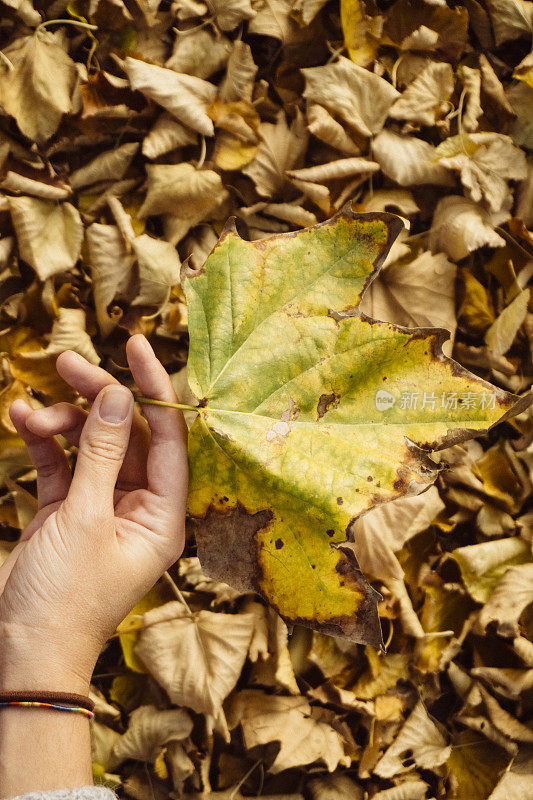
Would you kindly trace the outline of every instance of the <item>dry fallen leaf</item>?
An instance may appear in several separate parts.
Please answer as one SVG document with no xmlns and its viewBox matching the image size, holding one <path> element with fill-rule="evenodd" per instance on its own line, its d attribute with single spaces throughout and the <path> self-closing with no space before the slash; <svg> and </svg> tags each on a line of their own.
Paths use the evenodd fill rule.
<svg viewBox="0 0 533 800">
<path fill-rule="evenodd" d="M 325 66 L 310 68 L 302 70 L 306 83 L 304 94 L 306 98 L 322 105 L 362 135 L 368 137 L 379 132 L 383 126 L 392 105 L 400 94 L 385 80 L 342 57 L 336 62 Z"/>
<path fill-rule="evenodd" d="M 248 651 L 253 629 L 253 617 L 247 614 L 231 615 L 202 611 L 195 615 L 190 613 L 183 604 L 174 601 L 147 612 L 143 618 L 143 626 L 135 651 L 149 670 L 164 687 L 174 703 L 188 706 L 197 712 L 209 714 L 215 717 L 220 713 L 222 703 L 237 682 Z"/>
<path fill-rule="evenodd" d="M 115 768 L 127 759 L 133 759 L 145 761 L 155 761 L 162 747 L 170 742 L 185 739 L 191 732 L 193 724 L 192 720 L 188 713 L 182 709 L 159 710 L 154 706 L 140 706 L 130 715 L 129 726 L 125 734 L 115 741 L 110 752 L 107 766 L 111 769 Z"/>
<path fill-rule="evenodd" d="M 247 748 L 276 741 L 280 742 L 280 749 L 270 769 L 276 773 L 288 768 L 321 760 L 325 763 L 329 771 L 333 771 L 339 764 L 349 765 L 350 759 L 345 753 L 347 743 L 342 734 L 329 724 L 333 720 L 327 712 L 313 709 L 303 697 L 268 696 L 256 690 L 243 690 L 232 699 L 230 711 L 233 726 L 240 723 Z"/>
<path fill-rule="evenodd" d="M 419 767 L 434 769 L 447 761 L 451 753 L 451 747 L 446 742 L 441 732 L 435 723 L 429 716 L 422 701 L 419 701 L 398 734 L 394 742 L 387 750 L 373 771 L 381 777 L 391 777 L 403 771 L 410 769 L 412 759 Z"/>
</svg>

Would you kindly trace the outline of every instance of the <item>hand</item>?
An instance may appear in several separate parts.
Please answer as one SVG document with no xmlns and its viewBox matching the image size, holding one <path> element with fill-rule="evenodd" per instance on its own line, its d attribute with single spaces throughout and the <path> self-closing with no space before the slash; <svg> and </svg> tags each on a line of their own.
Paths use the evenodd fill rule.
<svg viewBox="0 0 533 800">
<path fill-rule="evenodd" d="M 188 484 L 187 429 L 181 410 L 145 404 L 143 417 L 134 405 L 132 393 L 105 371 L 68 350 L 57 358 L 57 370 L 67 383 L 93 403 L 89 413 L 67 402 L 34 411 L 21 399 L 9 407 L 13 424 L 26 444 L 37 472 L 38 512 L 0 569 L 0 629 L 13 657 L 2 651 L 3 660 L 16 661 L 18 652 L 37 659 L 40 654 L 78 687 L 88 686 L 99 652 L 125 616 L 183 551 L 185 532 L 185 515 Z M 127 359 L 136 384 L 144 395 L 169 402 L 178 402 L 168 376 L 145 337 L 139 334 L 128 339 Z M 59 433 L 79 449 L 73 476 L 61 445 L 53 437 Z M 43 677 L 38 688 L 49 688 Z M 57 688 L 68 690 L 63 681 Z M 30 688 L 27 684 L 10 688 Z"/>
</svg>

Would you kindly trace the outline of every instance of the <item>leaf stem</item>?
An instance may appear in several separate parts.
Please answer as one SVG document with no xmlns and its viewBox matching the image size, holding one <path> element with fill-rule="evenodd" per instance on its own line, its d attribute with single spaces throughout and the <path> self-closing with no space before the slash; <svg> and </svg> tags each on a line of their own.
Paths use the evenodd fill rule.
<svg viewBox="0 0 533 800">
<path fill-rule="evenodd" d="M 167 571 L 165 571 L 162 576 L 167 582 L 175 594 L 178 599 L 185 607 L 189 615 L 193 616 L 192 612 L 179 588 L 173 579 Z"/>
<path fill-rule="evenodd" d="M 145 397 L 140 395 L 134 395 L 135 401 L 141 404 L 157 405 L 164 407 L 175 408 L 185 410 L 195 411 L 199 414 L 199 409 L 194 406 L 186 404 L 174 403 L 167 402 Z"/>
<path fill-rule="evenodd" d="M 43 22 L 37 27 L 37 31 L 45 28 L 50 25 L 55 24 L 62 24 L 71 25 L 85 29 L 90 30 L 98 30 L 98 27 L 99 26 L 77 20 L 67 19 L 53 19 L 51 20 L 47 20 Z"/>
<path fill-rule="evenodd" d="M 6 65 L 10 71 L 13 71 L 15 68 L 13 64 L 9 58 L 0 50 L 0 58 Z"/>
<path fill-rule="evenodd" d="M 232 789 L 229 796 L 228 800 L 233 800 L 237 793 L 248 778 L 252 773 L 262 762 L 261 760 L 257 760 L 253 765 L 240 780 Z"/>
</svg>

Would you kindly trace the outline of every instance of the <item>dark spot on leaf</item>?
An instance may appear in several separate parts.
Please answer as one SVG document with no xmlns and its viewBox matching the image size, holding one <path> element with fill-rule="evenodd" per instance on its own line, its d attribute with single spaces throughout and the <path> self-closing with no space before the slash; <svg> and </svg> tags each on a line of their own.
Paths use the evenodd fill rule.
<svg viewBox="0 0 533 800">
<path fill-rule="evenodd" d="M 258 552 L 264 548 L 264 543 L 258 540 L 257 534 L 272 525 L 274 517 L 272 510 L 264 509 L 252 514 L 238 500 L 236 507 L 225 507 L 218 509 L 210 506 L 203 517 L 189 517 L 186 524 L 195 536 L 198 548 L 198 554 L 201 563 L 206 572 L 215 579 L 229 584 L 240 591 L 260 591 L 262 569 L 258 561 Z"/>
<path fill-rule="evenodd" d="M 323 394 L 319 397 L 317 408 L 317 420 L 324 416 L 324 414 L 332 408 L 334 408 L 338 405 L 339 401 L 339 397 L 335 393 Z"/>
<path fill-rule="evenodd" d="M 227 440 L 231 441 L 235 441 L 234 437 L 227 433 L 218 430 L 213 427 L 211 430 L 215 434 L 221 438 Z"/>
<path fill-rule="evenodd" d="M 229 499 L 227 496 L 223 496 L 223 501 L 228 502 L 228 498 Z"/>
<path fill-rule="evenodd" d="M 275 546 L 277 550 L 281 549 L 284 545 L 284 543 L 279 537 L 275 542 Z"/>
<path fill-rule="evenodd" d="M 198 403 L 198 407 L 201 408 L 207 407 L 208 399 L 209 398 L 205 397 L 201 399 L 200 399 Z"/>
<path fill-rule="evenodd" d="M 338 505 L 342 505 L 343 503 L 343 498 L 341 497 L 337 497 L 336 501 Z"/>
<path fill-rule="evenodd" d="M 329 537 L 331 537 L 333 536 L 335 532 L 334 529 L 328 529 L 326 532 Z"/>
<path fill-rule="evenodd" d="M 372 476 L 368 476 L 367 479 L 368 482 L 372 482 L 373 481 L 373 477 Z"/>
</svg>

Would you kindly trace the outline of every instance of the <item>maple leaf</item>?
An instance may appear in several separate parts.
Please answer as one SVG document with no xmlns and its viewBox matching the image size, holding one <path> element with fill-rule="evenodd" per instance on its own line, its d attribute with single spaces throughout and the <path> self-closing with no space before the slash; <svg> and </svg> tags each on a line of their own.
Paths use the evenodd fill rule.
<svg viewBox="0 0 533 800">
<path fill-rule="evenodd" d="M 206 574 L 240 589 L 261 593 L 287 621 L 300 623 L 359 642 L 381 643 L 376 593 L 363 579 L 351 549 L 341 547 L 352 534 L 353 522 L 368 509 L 406 493 L 418 494 L 437 476 L 437 467 L 425 453 L 469 438 L 493 425 L 506 412 L 518 413 L 517 398 L 476 377 L 442 354 L 441 346 L 450 334 L 439 329 L 411 329 L 373 320 L 357 311 L 364 291 L 378 271 L 403 224 L 391 214 L 353 214 L 348 205 L 331 220 L 294 234 L 281 234 L 256 242 L 244 242 L 230 223 L 203 267 L 183 283 L 188 307 L 190 338 L 188 377 L 191 390 L 200 398 L 197 418 L 189 431 L 190 481 L 188 507 L 196 534 L 200 560 Z"/>
</svg>

